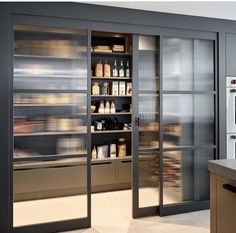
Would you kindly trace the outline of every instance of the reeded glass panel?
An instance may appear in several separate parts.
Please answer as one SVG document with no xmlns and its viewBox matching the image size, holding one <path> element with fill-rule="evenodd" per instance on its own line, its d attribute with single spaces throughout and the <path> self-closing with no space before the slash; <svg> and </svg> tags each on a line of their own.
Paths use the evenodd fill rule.
<svg viewBox="0 0 236 233">
<path fill-rule="evenodd" d="M 214 159 L 214 154 L 213 150 L 200 149 L 200 150 L 167 151 L 163 153 L 163 204 L 166 205 L 171 204 L 175 204 L 190 201 L 201 201 L 209 199 L 209 190 L 210 186 L 209 179 L 209 174 L 208 170 L 207 165 L 208 160 Z"/>
<path fill-rule="evenodd" d="M 87 90 L 87 36 L 85 31 L 43 27 L 37 27 L 22 25 L 16 25 L 14 29 L 14 112 L 13 120 L 14 146 L 13 156 L 14 164 L 13 178 L 14 220 L 13 227 L 82 218 L 88 216 L 87 203 Z"/>
<path fill-rule="evenodd" d="M 163 90 L 192 90 L 193 88 L 193 50 L 193 40 L 189 39 L 171 38 L 164 38 L 162 43 L 163 45 Z"/>
<path fill-rule="evenodd" d="M 170 147 L 192 145 L 197 145 L 214 144 L 214 95 L 209 95 L 199 94 L 195 95 L 187 94 L 164 94 L 163 97 L 163 147 L 165 148 Z"/>
<path fill-rule="evenodd" d="M 164 38 L 163 41 L 163 90 L 175 90 L 188 91 L 192 90 L 205 91 L 214 91 L 214 42 L 212 41 L 191 39 L 171 38 Z"/>
<path fill-rule="evenodd" d="M 87 132 L 87 125 L 86 121 L 87 117 L 87 94 L 63 93 L 19 93 L 14 95 L 14 158 L 31 157 L 35 156 L 52 155 L 75 154 L 87 154 L 85 135 Z"/>
<path fill-rule="evenodd" d="M 144 207 L 153 206 L 159 205 L 159 153 L 151 152 L 144 151 L 139 153 L 139 206 L 140 208 Z"/>
<path fill-rule="evenodd" d="M 207 91 L 214 91 L 214 42 L 209 40 L 194 40 L 195 45 L 194 56 L 194 90 Z"/>
<path fill-rule="evenodd" d="M 139 128 L 139 147 L 140 151 L 139 156 L 139 207 L 155 206 L 159 204 L 159 156 L 157 152 L 159 148 L 159 72 L 159 59 L 158 61 L 159 53 L 159 38 L 152 36 L 139 36 L 139 95 L 138 102 L 140 123 Z"/>
<path fill-rule="evenodd" d="M 148 148 L 152 147 L 159 148 L 159 91 L 158 83 L 159 85 L 158 68 L 158 38 L 149 36 L 140 36 L 139 39 L 139 97 L 138 102 L 140 123 L 139 132 L 139 144 L 140 148 Z"/>
<path fill-rule="evenodd" d="M 86 90 L 87 88 L 87 40 L 86 31 L 64 29 L 64 30 L 48 28 L 25 26 L 16 26 L 14 35 L 15 39 L 14 44 L 14 89 L 46 89 L 50 90 L 53 89 L 66 90 L 71 89 Z"/>
</svg>

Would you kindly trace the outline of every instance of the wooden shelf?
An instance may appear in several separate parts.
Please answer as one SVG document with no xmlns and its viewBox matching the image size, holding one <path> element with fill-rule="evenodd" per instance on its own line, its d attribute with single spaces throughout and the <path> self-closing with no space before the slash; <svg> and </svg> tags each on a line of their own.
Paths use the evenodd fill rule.
<svg viewBox="0 0 236 233">
<path fill-rule="evenodd" d="M 92 76 L 91 79 L 94 80 L 127 80 L 131 81 L 133 80 L 129 77 L 96 77 Z"/>
<path fill-rule="evenodd" d="M 66 132 L 60 131 L 62 132 L 44 132 L 28 133 L 14 134 L 14 137 L 18 137 L 31 136 L 47 136 L 62 135 L 72 135 L 87 134 L 87 132 L 82 132 L 70 131 Z"/>
<path fill-rule="evenodd" d="M 57 56 L 59 57 L 53 56 L 39 55 L 23 54 L 14 54 L 14 58 L 28 58 L 32 59 L 30 58 L 35 59 L 50 59 L 61 60 L 59 59 L 64 60 L 82 60 L 84 59 L 85 61 L 85 58 L 73 57 L 63 57 Z"/>
<path fill-rule="evenodd" d="M 131 130 L 107 130 L 105 131 L 94 131 L 90 133 L 93 134 L 108 134 L 123 133 L 130 133 L 133 131 Z"/>
<path fill-rule="evenodd" d="M 91 51 L 91 55 L 94 56 L 129 56 L 127 57 L 132 56 L 132 53 L 120 52 L 97 52 Z"/>
<path fill-rule="evenodd" d="M 34 161 L 36 162 L 29 161 L 24 163 L 22 162 L 17 163 L 17 161 L 14 165 L 14 169 L 34 169 L 46 167 L 66 166 L 73 166 L 83 164 L 87 164 L 85 158 L 87 157 L 81 158 L 77 157 L 79 158 L 57 159 L 59 160 L 49 161 Z M 132 155 L 128 155 L 124 157 L 120 157 L 112 158 L 108 157 L 103 159 L 91 159 L 91 165 L 94 164 L 104 162 L 120 160 L 121 161 L 130 160 L 132 159 Z"/>
<path fill-rule="evenodd" d="M 39 75 L 31 74 L 14 74 L 15 79 L 16 78 L 20 77 L 18 78 L 44 78 L 48 79 L 51 78 L 66 79 L 82 79 L 86 80 L 87 78 L 88 77 L 83 77 L 72 75 L 54 75 L 56 74 L 52 75 L 43 75 L 37 74 Z"/>
<path fill-rule="evenodd" d="M 119 95 L 91 95 L 91 97 L 96 98 L 94 97 L 108 98 L 132 98 L 132 95 L 123 95 L 125 96 Z"/>
<path fill-rule="evenodd" d="M 173 136 L 175 137 L 179 137 L 182 135 L 180 133 L 174 132 L 163 132 L 163 135 Z"/>
<path fill-rule="evenodd" d="M 118 160 L 125 161 L 123 160 L 128 160 L 132 159 L 132 156 L 130 155 L 129 155 L 122 157 L 118 157 L 112 158 L 108 157 L 100 159 L 91 159 L 91 163 L 93 164 L 94 163 L 104 162 Z"/>
<path fill-rule="evenodd" d="M 78 106 L 78 104 L 14 104 L 14 107 L 58 107 L 73 106 Z"/>
<path fill-rule="evenodd" d="M 114 113 L 91 113 L 92 116 L 99 116 L 102 115 L 100 116 L 105 115 L 130 115 L 133 113 L 131 112 L 118 112 Z"/>
</svg>

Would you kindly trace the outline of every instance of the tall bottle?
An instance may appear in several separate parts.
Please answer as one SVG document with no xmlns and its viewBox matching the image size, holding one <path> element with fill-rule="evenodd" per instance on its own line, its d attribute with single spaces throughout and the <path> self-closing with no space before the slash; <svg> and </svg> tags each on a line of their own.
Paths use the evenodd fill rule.
<svg viewBox="0 0 236 233">
<path fill-rule="evenodd" d="M 112 71 L 112 76 L 114 77 L 118 77 L 118 69 L 116 60 L 115 59 Z"/>
<path fill-rule="evenodd" d="M 95 74 L 96 77 L 103 77 L 103 66 L 101 60 L 98 60 L 100 61 L 96 63 Z"/>
<path fill-rule="evenodd" d="M 95 146 L 94 145 L 92 152 L 92 159 L 96 159 L 97 157 L 97 151 Z"/>
<path fill-rule="evenodd" d="M 105 61 L 104 68 L 104 77 L 105 77 L 109 78 L 111 73 L 110 66 L 107 62 L 108 61 Z"/>
<path fill-rule="evenodd" d="M 119 71 L 119 77 L 124 77 L 124 70 L 123 61 L 121 61 Z"/>
<path fill-rule="evenodd" d="M 129 61 L 127 61 L 126 68 L 126 72 L 125 76 L 128 77 L 130 77 L 130 70 L 129 65 Z"/>
</svg>

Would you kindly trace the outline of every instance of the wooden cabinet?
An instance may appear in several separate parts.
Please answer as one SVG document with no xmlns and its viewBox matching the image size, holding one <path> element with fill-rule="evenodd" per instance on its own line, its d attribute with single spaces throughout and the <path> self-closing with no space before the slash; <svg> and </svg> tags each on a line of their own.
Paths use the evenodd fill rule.
<svg viewBox="0 0 236 233">
<path fill-rule="evenodd" d="M 234 181 L 216 174 L 212 173 L 211 176 L 211 233 L 235 233 L 236 229 L 236 223 L 235 219 L 236 213 L 236 181 Z"/>
<path fill-rule="evenodd" d="M 43 165 L 35 163 L 29 164 L 19 164 L 14 171 L 14 200 L 17 201 L 30 200 L 44 198 L 49 198 L 63 196 L 74 195 L 87 192 L 87 164 L 84 162 L 64 163 L 58 161 L 52 166 L 50 161 L 47 167 L 45 163 Z M 124 158 L 96 160 L 91 162 L 91 184 L 92 192 L 110 191 L 131 188 L 131 172 L 132 162 L 131 157 L 124 157 Z"/>
</svg>

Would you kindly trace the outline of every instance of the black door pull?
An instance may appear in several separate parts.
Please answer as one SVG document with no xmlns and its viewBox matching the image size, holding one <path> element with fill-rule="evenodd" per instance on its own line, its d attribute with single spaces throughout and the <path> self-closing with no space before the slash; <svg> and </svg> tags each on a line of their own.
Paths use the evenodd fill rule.
<svg viewBox="0 0 236 233">
<path fill-rule="evenodd" d="M 223 184 L 223 188 L 227 190 L 236 194 L 236 186 L 234 186 L 230 184 Z"/>
</svg>

